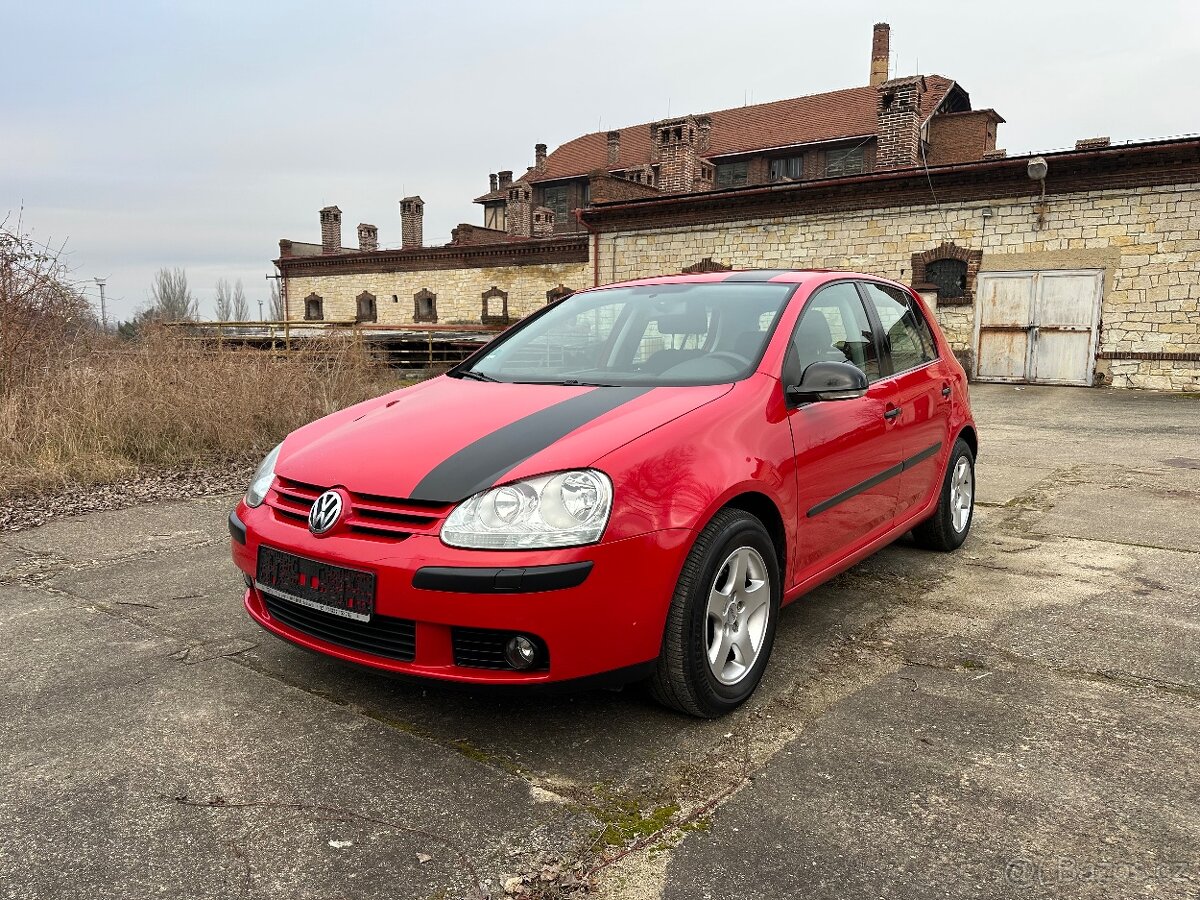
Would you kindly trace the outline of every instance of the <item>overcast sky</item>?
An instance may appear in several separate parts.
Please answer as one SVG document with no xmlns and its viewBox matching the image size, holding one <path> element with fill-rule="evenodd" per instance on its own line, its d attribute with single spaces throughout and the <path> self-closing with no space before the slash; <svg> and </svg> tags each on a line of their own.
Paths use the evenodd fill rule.
<svg viewBox="0 0 1200 900">
<path fill-rule="evenodd" d="M 966 87 L 976 108 L 994 107 L 1006 118 L 998 142 L 1012 153 L 1069 147 L 1077 138 L 1108 134 L 1117 142 L 1200 131 L 1195 93 L 1200 52 L 1200 4 L 1181 2 L 904 3 L 642 2 L 281 3 L 267 0 L 73 3 L 3 1 L 5 89 L 0 94 L 0 218 L 23 207 L 23 223 L 41 240 L 65 241 L 78 278 L 109 277 L 110 316 L 127 317 L 147 301 L 152 274 L 161 266 L 184 266 L 205 316 L 211 316 L 214 282 L 241 277 L 253 305 L 265 297 L 279 238 L 319 241 L 318 208 L 335 203 L 343 210 L 344 243 L 353 247 L 357 222 L 376 223 L 383 247 L 400 244 L 398 200 L 409 193 L 425 198 L 425 243 L 444 243 L 457 222 L 482 222 L 471 198 L 486 191 L 488 172 L 531 166 L 535 142 L 557 145 L 581 133 L 661 118 L 866 84 L 873 22 L 891 22 L 894 74 L 940 73 Z"/>
</svg>

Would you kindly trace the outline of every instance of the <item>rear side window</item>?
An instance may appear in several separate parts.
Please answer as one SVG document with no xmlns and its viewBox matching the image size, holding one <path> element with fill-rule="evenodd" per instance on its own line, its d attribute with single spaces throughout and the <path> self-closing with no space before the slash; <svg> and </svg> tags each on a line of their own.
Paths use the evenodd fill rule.
<svg viewBox="0 0 1200 900">
<path fill-rule="evenodd" d="M 825 361 L 849 362 L 862 370 L 870 382 L 880 378 L 879 362 L 870 324 L 857 289 L 852 282 L 838 282 L 821 289 L 807 302 L 792 339 L 801 372 L 814 362 Z"/>
<path fill-rule="evenodd" d="M 869 301 L 877 312 L 887 344 L 890 349 L 893 372 L 897 373 L 906 371 L 937 359 L 936 345 L 928 324 L 905 292 L 891 286 L 872 283 L 862 283 Z"/>
</svg>

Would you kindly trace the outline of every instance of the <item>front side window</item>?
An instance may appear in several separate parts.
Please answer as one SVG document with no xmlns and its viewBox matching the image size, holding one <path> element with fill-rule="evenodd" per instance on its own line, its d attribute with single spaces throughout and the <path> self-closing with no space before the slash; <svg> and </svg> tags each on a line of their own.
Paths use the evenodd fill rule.
<svg viewBox="0 0 1200 900">
<path fill-rule="evenodd" d="M 778 283 L 677 283 L 595 290 L 572 295 L 549 307 L 495 343 L 475 363 L 457 374 L 509 382 L 568 383 L 641 386 L 719 384 L 747 377 L 760 360 L 779 315 L 796 286 Z"/>
<path fill-rule="evenodd" d="M 849 363 L 863 371 L 869 382 L 877 381 L 882 376 L 872 329 L 856 287 L 852 282 L 837 282 L 820 290 L 806 304 L 792 339 L 792 347 L 799 362 L 797 369 L 798 374 L 814 362 L 827 361 Z"/>
<path fill-rule="evenodd" d="M 893 372 L 900 373 L 932 361 L 937 358 L 937 350 L 929 325 L 904 291 L 891 286 L 872 283 L 864 283 L 868 298 L 878 315 L 886 342 L 890 350 Z"/>
<path fill-rule="evenodd" d="M 725 163 L 718 164 L 716 168 L 716 183 L 718 187 L 730 187 L 746 185 L 748 176 L 748 161 Z"/>
</svg>

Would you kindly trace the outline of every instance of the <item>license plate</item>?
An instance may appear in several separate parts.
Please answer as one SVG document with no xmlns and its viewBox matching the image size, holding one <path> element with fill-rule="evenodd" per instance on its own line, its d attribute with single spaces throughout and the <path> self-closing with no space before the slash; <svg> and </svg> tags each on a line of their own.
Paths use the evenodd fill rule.
<svg viewBox="0 0 1200 900">
<path fill-rule="evenodd" d="M 362 622 L 369 621 L 374 610 L 375 574 L 319 562 L 296 556 L 261 545 L 258 553 L 256 583 L 258 589 L 273 596 L 346 618 Z"/>
</svg>

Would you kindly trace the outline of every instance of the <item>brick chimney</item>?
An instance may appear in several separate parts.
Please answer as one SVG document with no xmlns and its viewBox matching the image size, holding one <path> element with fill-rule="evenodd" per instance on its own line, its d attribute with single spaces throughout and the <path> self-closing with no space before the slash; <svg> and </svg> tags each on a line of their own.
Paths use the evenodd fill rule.
<svg viewBox="0 0 1200 900">
<path fill-rule="evenodd" d="M 1111 145 L 1110 137 L 1104 136 L 1077 140 L 1075 146 L 1075 151 L 1093 150 L 1106 148 Z"/>
<path fill-rule="evenodd" d="M 504 190 L 511 186 L 513 173 L 511 170 L 507 170 L 498 172 L 498 182 L 497 189 Z"/>
<path fill-rule="evenodd" d="M 696 118 L 698 130 L 697 137 L 697 152 L 700 154 L 708 153 L 710 149 L 712 122 L 711 116 L 706 114 Z"/>
<path fill-rule="evenodd" d="M 535 144 L 535 162 L 534 169 L 538 175 L 545 173 L 547 165 L 547 145 L 543 143 Z"/>
<path fill-rule="evenodd" d="M 365 223 L 360 223 L 357 228 L 359 249 L 362 252 L 374 251 L 378 249 L 378 230 L 376 226 Z"/>
<path fill-rule="evenodd" d="M 341 210 L 336 206 L 329 206 L 320 210 L 322 254 L 335 254 L 341 251 Z"/>
<path fill-rule="evenodd" d="M 870 72 L 870 86 L 877 86 L 888 80 L 890 49 L 890 27 L 888 23 L 875 23 L 873 31 Z"/>
<path fill-rule="evenodd" d="M 423 200 L 418 196 L 412 196 L 401 199 L 402 249 L 415 249 L 423 246 Z"/>
<path fill-rule="evenodd" d="M 620 154 L 620 130 L 612 130 L 607 133 L 607 164 L 610 166 L 615 166 L 619 164 Z"/>
<path fill-rule="evenodd" d="M 496 173 L 489 174 L 489 193 L 495 192 L 498 188 L 498 179 Z"/>
<path fill-rule="evenodd" d="M 532 191 L 528 183 L 519 180 L 509 186 L 506 204 L 506 218 L 508 234 L 517 237 L 531 237 L 531 203 Z"/>
<path fill-rule="evenodd" d="M 698 169 L 697 141 L 699 128 L 696 118 L 691 115 L 681 118 L 656 122 L 652 127 L 653 146 L 652 155 L 659 164 L 659 188 L 664 193 L 692 192 Z"/>
<path fill-rule="evenodd" d="M 536 207 L 533 212 L 532 235 L 535 238 L 544 238 L 553 236 L 555 223 L 555 211 L 546 207 Z"/>
<path fill-rule="evenodd" d="M 877 144 L 875 168 L 879 170 L 904 168 L 917 165 L 920 161 L 920 140 L 919 99 L 924 80 L 918 75 L 884 82 L 877 87 Z"/>
</svg>

